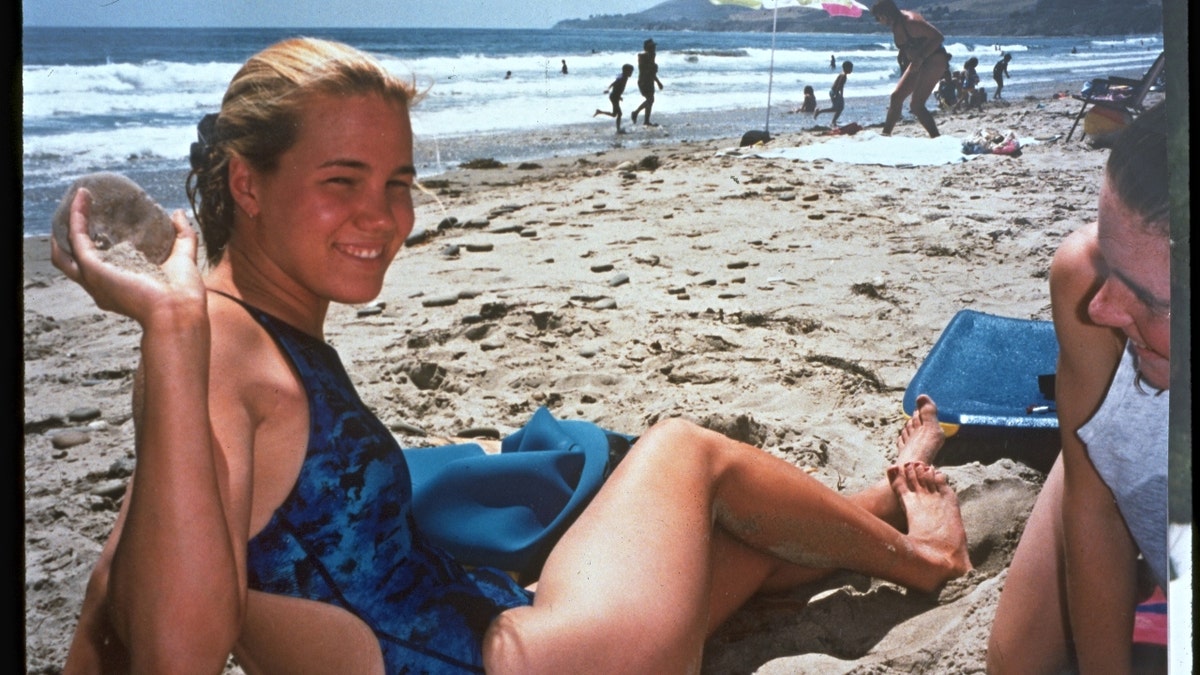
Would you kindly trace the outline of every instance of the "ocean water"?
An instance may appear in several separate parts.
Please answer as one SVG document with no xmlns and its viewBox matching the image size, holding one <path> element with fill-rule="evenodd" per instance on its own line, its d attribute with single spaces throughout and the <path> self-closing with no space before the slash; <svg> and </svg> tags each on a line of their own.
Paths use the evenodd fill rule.
<svg viewBox="0 0 1200 675">
<path fill-rule="evenodd" d="M 189 148 L 200 116 L 216 111 L 228 82 L 245 59 L 279 39 L 300 35 L 336 39 L 377 54 L 394 73 L 414 77 L 427 94 L 413 112 L 418 174 L 433 176 L 470 159 L 488 157 L 507 162 L 598 151 L 616 146 L 741 136 L 744 131 L 768 127 L 774 134 L 813 125 L 810 117 L 785 114 L 801 102 L 803 85 L 812 85 L 822 106 L 836 73 L 829 66 L 830 55 L 853 62 L 841 124 L 882 122 L 884 101 L 899 75 L 889 34 L 795 34 L 489 29 L 143 29 L 25 28 L 23 34 L 23 229 L 25 236 L 48 234 L 51 216 L 66 187 L 79 175 L 104 169 L 129 174 L 167 208 L 186 207 L 183 185 Z M 991 90 L 991 67 L 1004 51 L 1014 54 L 1004 96 L 1010 99 L 1113 73 L 1140 75 L 1162 49 L 1162 35 L 1101 38 L 946 37 L 955 70 L 970 56 L 978 56 L 982 85 Z M 634 64 L 646 36 L 657 40 L 660 79 L 666 87 L 657 96 L 654 112 L 657 129 L 623 122 L 629 134 L 616 137 L 611 117 L 592 117 L 593 110 L 610 108 L 604 90 L 626 63 Z M 642 99 L 631 82 L 621 104 L 627 115 Z M 559 72 L 565 58 L 570 73 Z"/>
</svg>

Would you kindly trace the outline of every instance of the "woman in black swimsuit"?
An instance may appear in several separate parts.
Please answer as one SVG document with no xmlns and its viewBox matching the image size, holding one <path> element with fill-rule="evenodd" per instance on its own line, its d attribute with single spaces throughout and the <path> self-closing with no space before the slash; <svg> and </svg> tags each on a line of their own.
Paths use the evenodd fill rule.
<svg viewBox="0 0 1200 675">
<path fill-rule="evenodd" d="M 909 10 L 900 10 L 892 0 L 877 0 L 870 10 L 878 22 L 891 27 L 895 43 L 900 52 L 901 63 L 908 62 L 903 68 L 900 79 L 891 96 L 886 120 L 882 131 L 883 135 L 890 135 L 895 125 L 901 118 L 904 100 L 911 97 L 910 109 L 931 137 L 937 137 L 939 133 L 932 114 L 925 105 L 934 88 L 949 64 L 950 56 L 943 46 L 943 35 L 919 14 Z"/>
</svg>

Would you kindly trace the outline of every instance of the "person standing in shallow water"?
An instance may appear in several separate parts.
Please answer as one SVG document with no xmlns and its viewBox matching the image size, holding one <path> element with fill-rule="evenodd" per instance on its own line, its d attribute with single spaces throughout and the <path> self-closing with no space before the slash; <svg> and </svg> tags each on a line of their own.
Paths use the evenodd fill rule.
<svg viewBox="0 0 1200 675">
<path fill-rule="evenodd" d="M 901 63 L 905 63 L 900 79 L 890 97 L 886 119 L 881 134 L 890 135 L 902 116 L 902 108 L 906 99 L 910 99 L 910 110 L 931 137 L 937 137 L 939 133 L 934 117 L 925 104 L 951 61 L 950 56 L 943 46 L 944 36 L 919 14 L 909 10 L 900 10 L 893 0 L 877 0 L 870 11 L 878 22 L 892 29 L 894 42 L 898 48 Z"/>
<path fill-rule="evenodd" d="M 1007 67 L 1012 58 L 1010 53 L 1004 53 L 1001 59 L 994 65 L 993 72 L 993 77 L 996 84 L 996 89 L 992 100 L 997 100 L 1001 98 L 1001 93 L 1004 86 L 1004 79 L 1009 77 L 1009 75 Z"/>
<path fill-rule="evenodd" d="M 657 75 L 658 67 L 655 60 L 656 54 L 656 42 L 652 39 L 646 39 L 643 45 L 643 51 L 637 55 L 638 69 L 638 84 L 639 90 L 644 100 L 631 114 L 632 122 L 637 123 L 638 114 L 644 110 L 644 125 L 649 126 L 658 126 L 651 122 L 651 113 L 655 98 L 655 85 L 660 91 L 664 88 Z"/>
<path fill-rule="evenodd" d="M 561 74 L 566 75 L 568 74 L 568 67 L 564 58 L 561 62 Z"/>
</svg>

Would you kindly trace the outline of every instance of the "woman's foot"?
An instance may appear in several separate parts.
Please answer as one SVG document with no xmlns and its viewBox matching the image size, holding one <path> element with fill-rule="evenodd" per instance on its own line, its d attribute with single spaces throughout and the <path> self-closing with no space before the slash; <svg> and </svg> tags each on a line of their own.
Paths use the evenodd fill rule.
<svg viewBox="0 0 1200 675">
<path fill-rule="evenodd" d="M 910 582 L 910 588 L 925 592 L 934 592 L 951 579 L 959 577 L 973 569 L 967 547 L 967 540 L 956 495 L 943 474 L 924 462 L 910 462 L 889 468 L 888 477 L 893 490 L 903 506 L 907 517 L 908 532 L 906 538 L 911 545 L 913 553 L 925 563 L 923 571 Z"/>
<path fill-rule="evenodd" d="M 896 439 L 898 454 L 897 464 L 901 465 L 912 462 L 932 464 L 945 441 L 945 434 L 937 418 L 937 405 L 928 395 L 922 394 L 917 397 L 915 409 Z"/>
</svg>

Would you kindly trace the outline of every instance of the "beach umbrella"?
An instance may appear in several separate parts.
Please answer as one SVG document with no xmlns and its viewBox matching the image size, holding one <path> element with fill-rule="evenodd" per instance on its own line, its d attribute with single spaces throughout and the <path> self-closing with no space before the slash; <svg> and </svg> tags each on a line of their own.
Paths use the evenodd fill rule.
<svg viewBox="0 0 1200 675">
<path fill-rule="evenodd" d="M 765 127 L 762 131 L 752 130 L 743 135 L 741 146 L 751 145 L 757 142 L 766 142 L 770 140 L 769 130 L 770 108 L 773 79 L 773 70 L 778 10 L 780 6 L 822 10 L 831 16 L 843 16 L 857 18 L 869 8 L 856 0 L 772 0 L 773 4 L 772 36 L 768 86 L 767 107 Z M 709 0 L 714 5 L 734 5 L 754 9 L 765 9 L 765 0 Z"/>
</svg>

